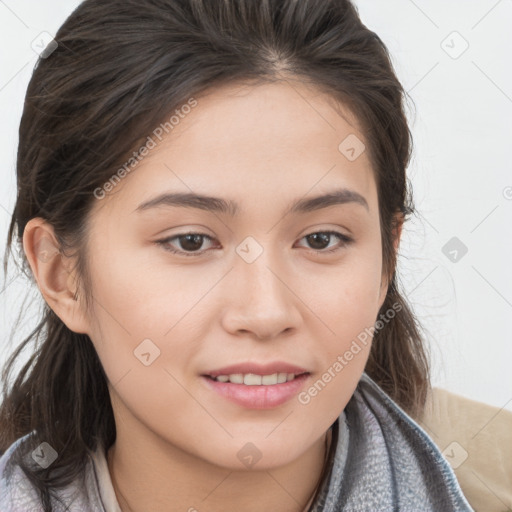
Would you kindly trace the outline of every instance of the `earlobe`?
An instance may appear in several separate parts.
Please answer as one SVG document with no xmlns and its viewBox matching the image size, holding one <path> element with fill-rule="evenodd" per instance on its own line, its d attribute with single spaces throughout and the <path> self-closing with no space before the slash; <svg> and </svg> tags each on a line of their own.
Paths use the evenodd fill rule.
<svg viewBox="0 0 512 512">
<path fill-rule="evenodd" d="M 48 305 L 70 330 L 79 333 L 87 333 L 88 327 L 82 304 L 77 300 L 76 277 L 70 258 L 65 256 L 61 251 L 52 226 L 41 218 L 34 218 L 27 223 L 23 235 L 23 245 L 24 251 L 39 289 Z"/>
</svg>

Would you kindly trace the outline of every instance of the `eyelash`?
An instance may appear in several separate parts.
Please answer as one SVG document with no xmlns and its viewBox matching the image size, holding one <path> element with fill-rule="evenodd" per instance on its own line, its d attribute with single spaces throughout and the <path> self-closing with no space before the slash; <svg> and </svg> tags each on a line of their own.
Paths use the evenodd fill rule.
<svg viewBox="0 0 512 512">
<path fill-rule="evenodd" d="M 174 249 L 169 246 L 170 241 L 188 235 L 194 235 L 203 237 L 212 240 L 214 239 L 206 234 L 195 232 L 190 232 L 186 233 L 181 233 L 155 242 L 163 247 L 165 250 L 174 254 L 182 255 L 186 257 L 199 257 L 206 253 L 209 249 L 201 251 L 192 252 L 188 252 Z M 334 235 L 342 242 L 340 246 L 325 250 L 308 249 L 313 252 L 320 255 L 331 254 L 344 248 L 354 241 L 353 239 L 336 231 L 328 230 L 326 231 L 319 231 L 310 233 L 301 238 L 302 239 L 315 234 L 323 234 Z"/>
</svg>

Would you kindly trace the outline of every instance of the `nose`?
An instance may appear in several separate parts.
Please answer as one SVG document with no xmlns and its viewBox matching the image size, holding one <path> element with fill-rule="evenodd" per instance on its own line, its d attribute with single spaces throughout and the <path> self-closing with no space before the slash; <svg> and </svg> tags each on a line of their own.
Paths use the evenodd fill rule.
<svg viewBox="0 0 512 512">
<path fill-rule="evenodd" d="M 284 333 L 289 334 L 297 329 L 302 319 L 300 308 L 301 300 L 294 292 L 294 278 L 290 272 L 285 270 L 283 265 L 277 265 L 275 257 L 272 262 L 267 255 L 269 251 L 264 251 L 254 262 L 248 263 L 241 258 L 235 258 L 235 267 L 230 273 L 228 289 L 222 321 L 224 329 L 234 335 L 250 335 L 260 340 L 274 339 Z"/>
</svg>

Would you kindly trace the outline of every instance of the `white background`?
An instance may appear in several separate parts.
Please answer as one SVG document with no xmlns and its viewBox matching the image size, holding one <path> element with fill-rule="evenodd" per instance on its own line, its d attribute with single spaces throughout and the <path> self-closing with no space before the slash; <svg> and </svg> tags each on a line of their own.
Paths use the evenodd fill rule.
<svg viewBox="0 0 512 512">
<path fill-rule="evenodd" d="M 512 335 L 508 323 L 512 316 L 512 170 L 510 158 L 512 130 L 512 0 L 386 0 L 360 0 L 355 2 L 364 23 L 379 35 L 389 49 L 399 78 L 414 101 L 415 109 L 408 112 L 416 150 L 409 170 L 418 216 L 404 228 L 399 263 L 403 288 L 426 331 L 432 354 L 434 384 L 474 399 L 512 410 Z M 72 0 L 6 0 L 0 2 L 0 108 L 0 249 L 4 248 L 8 223 L 15 199 L 15 161 L 18 128 L 25 92 L 37 56 L 31 47 L 32 41 L 44 30 L 53 35 L 79 2 Z M 27 279 L 12 269 L 0 285 L 0 364 L 12 349 L 9 339 L 22 299 L 30 290 Z M 454 236 L 469 249 L 463 257 L 459 249 L 455 263 L 444 254 L 443 248 Z M 38 308 L 26 306 L 30 314 L 15 332 L 14 345 L 33 326 Z M 30 296 L 38 298 L 34 289 Z"/>
</svg>

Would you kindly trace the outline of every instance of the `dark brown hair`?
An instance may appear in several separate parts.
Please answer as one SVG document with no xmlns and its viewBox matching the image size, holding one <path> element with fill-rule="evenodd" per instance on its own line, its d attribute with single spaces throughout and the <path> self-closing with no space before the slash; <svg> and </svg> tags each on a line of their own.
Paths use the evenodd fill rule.
<svg viewBox="0 0 512 512">
<path fill-rule="evenodd" d="M 27 221 L 38 216 L 52 224 L 63 251 L 76 251 L 84 301 L 89 299 L 85 253 L 88 214 L 95 199 L 94 190 L 102 186 L 137 147 L 161 123 L 190 98 L 217 86 L 237 81 L 254 84 L 295 78 L 319 87 L 349 109 L 361 125 L 377 184 L 384 270 L 391 280 L 380 314 L 393 309 L 397 314 L 375 333 L 366 371 L 403 409 L 414 415 L 423 408 L 429 386 L 428 361 L 418 322 L 399 290 L 393 236 L 397 215 L 410 216 L 414 211 L 406 173 L 412 149 L 412 139 L 404 109 L 406 94 L 394 72 L 387 48 L 378 36 L 363 24 L 350 0 L 85 0 L 69 17 L 56 34 L 57 49 L 38 60 L 29 84 L 20 126 L 17 159 L 17 199 L 8 235 L 8 251 L 13 252 L 13 243 L 20 245 Z M 108 449 L 115 441 L 115 424 L 105 374 L 92 343 L 86 335 L 71 332 L 45 303 L 39 324 L 10 357 L 3 372 L 4 393 L 0 411 L 0 448 L 2 452 L 21 436 L 35 431 L 38 439 L 49 443 L 60 455 L 48 469 L 36 469 L 20 464 L 40 494 L 45 511 L 50 511 L 51 491 L 72 481 L 83 468 L 87 450 L 96 450 L 99 441 Z M 10 374 L 23 349 L 33 341 L 35 349 L 17 377 L 10 383 Z M 22 257 L 21 267 L 27 272 L 27 261 Z"/>
</svg>

